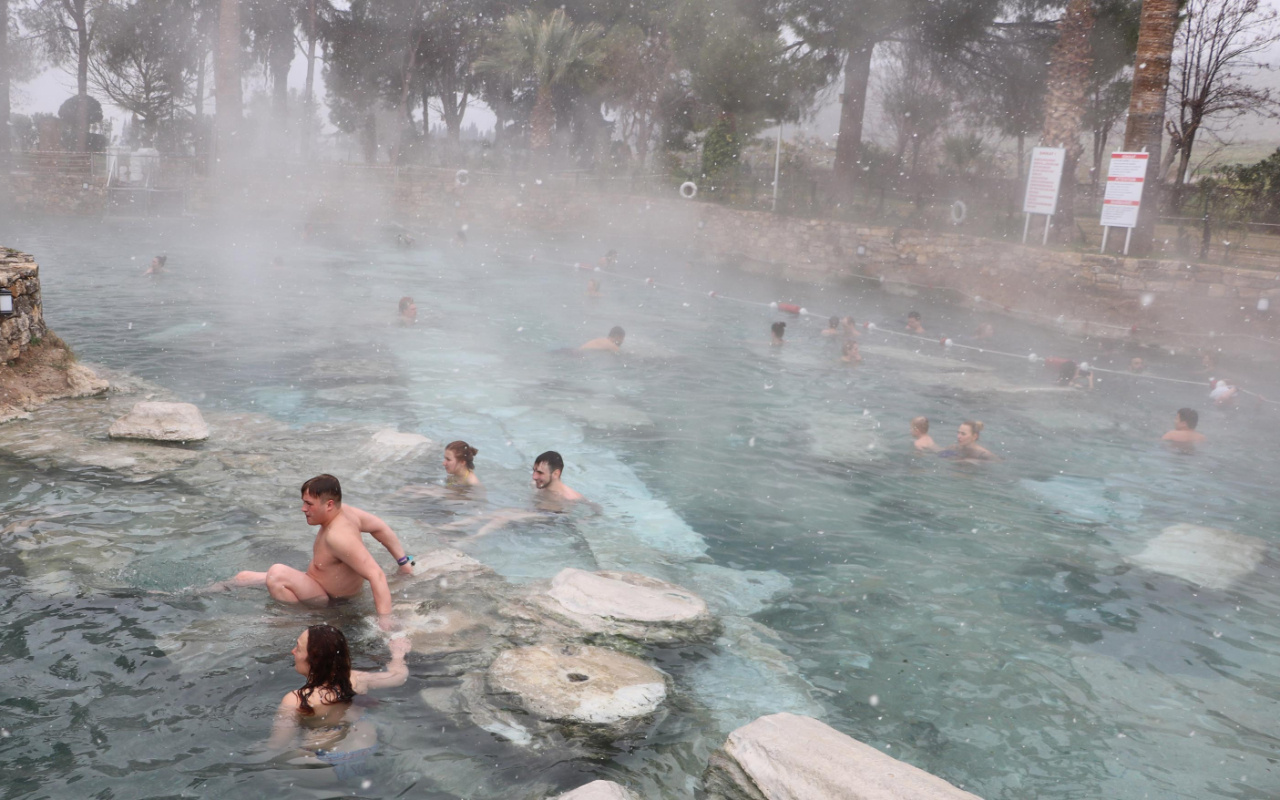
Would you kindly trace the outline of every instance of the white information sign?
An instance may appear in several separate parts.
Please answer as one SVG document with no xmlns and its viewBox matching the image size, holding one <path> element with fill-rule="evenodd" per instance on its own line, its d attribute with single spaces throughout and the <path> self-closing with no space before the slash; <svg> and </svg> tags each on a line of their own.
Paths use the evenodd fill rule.
<svg viewBox="0 0 1280 800">
<path fill-rule="evenodd" d="M 1109 170 L 1101 215 L 1101 225 L 1109 227 L 1135 228 L 1137 224 L 1150 154 L 1143 152 L 1116 152 L 1111 155 Z"/>
<path fill-rule="evenodd" d="M 1038 147 L 1033 149 L 1026 188 L 1023 212 L 1027 214 L 1039 214 L 1051 216 L 1055 213 L 1065 160 L 1065 149 L 1059 148 Z"/>
</svg>

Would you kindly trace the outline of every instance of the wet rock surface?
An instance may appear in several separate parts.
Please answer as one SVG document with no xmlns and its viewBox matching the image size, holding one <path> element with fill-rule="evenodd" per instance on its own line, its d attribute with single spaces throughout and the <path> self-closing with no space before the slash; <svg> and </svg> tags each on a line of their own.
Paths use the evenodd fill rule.
<svg viewBox="0 0 1280 800">
<path fill-rule="evenodd" d="M 155 402 L 144 401 L 135 404 L 128 414 L 115 421 L 107 432 L 112 439 L 135 439 L 168 442 L 189 442 L 202 441 L 209 438 L 209 429 L 197 407 L 189 403 Z"/>
<path fill-rule="evenodd" d="M 540 645 L 509 650 L 500 654 L 488 670 L 488 683 L 492 691 L 507 696 L 525 711 L 542 720 L 599 725 L 609 725 L 647 717 L 657 711 L 667 695 L 665 676 L 640 660 L 605 648 L 573 645 Z"/>
<path fill-rule="evenodd" d="M 569 792 L 557 796 L 552 800 L 639 800 L 639 796 L 619 784 L 609 781 L 597 780 Z"/>
<path fill-rule="evenodd" d="M 702 640 L 713 636 L 717 630 L 716 621 L 701 598 L 680 586 L 636 573 L 607 571 L 593 572 L 569 568 L 558 573 L 545 591 L 536 591 L 530 598 L 533 604 L 556 618 L 588 633 L 614 635 L 649 643 L 672 643 Z"/>
<path fill-rule="evenodd" d="M 762 717 L 732 732 L 722 749 L 712 755 L 704 780 L 705 797 L 709 800 L 933 800 L 978 800 L 975 796 L 911 765 L 899 761 L 812 718 L 786 713 Z"/>
<path fill-rule="evenodd" d="M 1268 548 L 1267 543 L 1260 539 L 1225 530 L 1184 523 L 1170 526 L 1149 542 L 1144 550 L 1127 560 L 1151 571 L 1181 578 L 1198 585 L 1224 591 L 1255 570 L 1261 562 Z"/>
</svg>

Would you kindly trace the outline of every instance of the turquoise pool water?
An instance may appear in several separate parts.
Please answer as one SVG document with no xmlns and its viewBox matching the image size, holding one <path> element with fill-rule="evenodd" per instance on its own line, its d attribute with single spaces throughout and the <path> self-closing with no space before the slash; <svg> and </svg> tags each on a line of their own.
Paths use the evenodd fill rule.
<svg viewBox="0 0 1280 800">
<path fill-rule="evenodd" d="M 3 797 L 329 796 L 531 798 L 606 776 L 652 797 L 691 798 L 708 753 L 736 726 L 774 710 L 803 712 L 987 798 L 1276 797 L 1278 744 L 1276 520 L 1274 411 L 1249 403 L 1232 411 L 1208 408 L 1205 389 L 1106 375 L 1094 393 L 1045 391 L 1050 374 L 1030 362 L 864 334 L 862 366 L 844 367 L 819 322 L 707 297 L 706 292 L 788 301 L 897 327 L 908 308 L 920 308 L 931 333 L 969 332 L 984 319 L 930 300 L 853 287 L 820 290 L 689 263 L 689 254 L 658 242 L 473 238 L 468 247 L 397 250 L 387 234 L 332 249 L 299 243 L 288 230 L 221 231 L 212 225 L 2 222 L 0 241 L 38 256 L 49 323 L 86 361 L 135 374 L 224 419 L 259 420 L 269 433 L 258 468 L 139 476 L 38 451 L 29 439 L 0 452 L 0 597 L 4 610 L 0 715 Z M 296 508 L 296 485 L 321 470 L 339 473 L 350 500 L 389 519 L 412 551 L 453 543 L 516 582 L 549 577 L 565 566 L 632 569 L 679 582 L 705 595 L 727 620 L 726 638 L 713 645 L 654 655 L 674 679 L 671 709 L 647 738 L 603 749 L 562 741 L 525 747 L 423 704 L 417 695 L 457 682 L 447 665 L 410 657 L 412 678 L 371 711 L 383 734 L 372 775 L 351 784 L 271 758 L 263 746 L 278 697 L 297 685 L 286 643 L 320 617 L 349 630 L 364 668 L 377 668 L 386 651 L 367 619 L 370 602 L 320 614 L 283 608 L 254 592 L 199 597 L 187 589 L 275 559 L 305 564 L 311 536 Z M 378 427 L 472 442 L 491 508 L 527 506 L 531 457 L 552 448 L 566 456 L 565 481 L 602 507 L 561 523 L 531 522 L 461 545 L 437 526 L 483 508 L 402 497 L 400 487 L 442 478 L 435 460 L 388 460 L 358 444 Z M 1215 589 L 1151 568 L 1140 556 L 1165 529 L 1181 523 L 1223 529 L 1265 542 L 1264 557 Z M 912 455 L 906 421 L 927 414 L 941 443 L 967 418 L 986 421 L 983 442 L 1004 460 L 980 466 Z M 997 319 L 993 348 L 1126 365 L 1130 355 Z M 1187 455 L 1156 441 L 1180 405 L 1198 407 L 1211 444 Z M 546 263 L 592 259 L 611 246 L 623 251 L 618 271 L 660 288 L 604 276 L 602 298 L 586 297 L 586 274 Z M 562 352 L 619 324 L 628 330 L 623 357 L 578 357 Z M 1154 373 L 1193 376 L 1193 363 L 1144 351 Z M 399 296 L 416 297 L 420 323 L 410 329 L 392 325 Z M 171 273 L 158 281 L 140 276 L 151 255 L 167 251 Z M 788 318 L 788 345 L 768 347 L 768 324 Z M 0 431 L 0 442 L 22 441 L 21 421 Z"/>
</svg>

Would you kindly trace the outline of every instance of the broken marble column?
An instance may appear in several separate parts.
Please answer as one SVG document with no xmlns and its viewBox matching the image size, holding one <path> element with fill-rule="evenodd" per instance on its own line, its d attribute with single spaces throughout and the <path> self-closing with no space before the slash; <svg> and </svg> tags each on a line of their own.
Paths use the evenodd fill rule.
<svg viewBox="0 0 1280 800">
<path fill-rule="evenodd" d="M 196 406 L 188 403 L 153 402 L 140 402 L 135 404 L 129 413 L 114 422 L 109 428 L 109 437 L 114 438 L 174 442 L 202 441 L 209 438 L 209 429 Z"/>
<path fill-rule="evenodd" d="M 532 603 L 555 619 L 590 634 L 613 635 L 648 643 L 669 644 L 706 640 L 718 632 L 718 624 L 701 598 L 682 587 L 636 573 L 607 571 L 593 572 L 569 568 L 557 574 L 545 590 L 537 590 L 529 597 Z"/>
<path fill-rule="evenodd" d="M 943 780 L 858 741 L 813 718 L 785 713 L 762 717 L 732 732 L 722 749 L 712 755 L 703 780 L 706 800 L 980 800 Z"/>
<path fill-rule="evenodd" d="M 577 645 L 540 645 L 507 650 L 498 656 L 488 670 L 487 680 L 490 691 L 508 696 L 527 713 L 548 722 L 627 727 L 628 723 L 648 718 L 659 709 L 667 694 L 665 675 L 639 659 L 605 648 Z"/>
<path fill-rule="evenodd" d="M 566 793 L 557 796 L 551 800 L 639 800 L 639 796 L 622 786 L 611 781 L 597 780 Z"/>
</svg>

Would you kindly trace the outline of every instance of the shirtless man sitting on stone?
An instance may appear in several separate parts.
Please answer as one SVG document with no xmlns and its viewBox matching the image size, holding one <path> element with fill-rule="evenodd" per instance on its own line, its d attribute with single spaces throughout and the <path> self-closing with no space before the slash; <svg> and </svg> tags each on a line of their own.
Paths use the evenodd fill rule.
<svg viewBox="0 0 1280 800">
<path fill-rule="evenodd" d="M 309 525 L 320 526 L 313 545 L 313 558 L 304 573 L 284 564 L 274 564 L 265 572 L 242 571 L 229 581 L 216 585 L 220 588 L 265 585 L 273 598 L 282 602 L 325 607 L 334 600 L 358 596 L 366 580 L 370 584 L 380 625 L 385 628 L 391 627 L 392 600 L 386 576 L 365 546 L 361 537 L 362 532 L 370 532 L 396 560 L 402 573 L 412 574 L 413 558 L 407 555 L 391 528 L 378 517 L 355 507 L 342 504 L 340 483 L 334 476 L 323 474 L 306 481 L 301 488 L 302 510 Z"/>
<path fill-rule="evenodd" d="M 1189 444 L 1198 443 L 1206 441 L 1207 437 L 1196 430 L 1198 423 L 1198 412 L 1189 408 L 1180 408 L 1176 414 L 1174 429 L 1167 432 L 1162 436 L 1162 440 L 1171 442 Z"/>
</svg>

